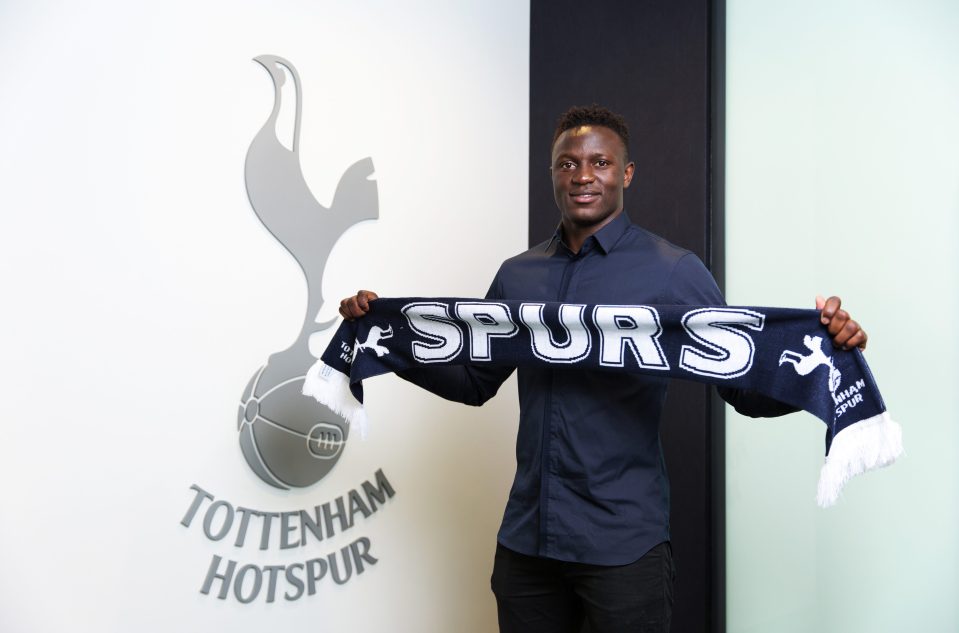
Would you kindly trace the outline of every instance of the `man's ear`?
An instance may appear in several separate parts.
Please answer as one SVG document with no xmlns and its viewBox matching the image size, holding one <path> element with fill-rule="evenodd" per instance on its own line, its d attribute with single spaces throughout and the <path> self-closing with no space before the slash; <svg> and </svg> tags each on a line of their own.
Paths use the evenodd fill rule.
<svg viewBox="0 0 959 633">
<path fill-rule="evenodd" d="M 633 162 L 629 162 L 625 167 L 624 182 L 624 189 L 629 187 L 633 177 L 635 169 L 635 165 Z"/>
</svg>

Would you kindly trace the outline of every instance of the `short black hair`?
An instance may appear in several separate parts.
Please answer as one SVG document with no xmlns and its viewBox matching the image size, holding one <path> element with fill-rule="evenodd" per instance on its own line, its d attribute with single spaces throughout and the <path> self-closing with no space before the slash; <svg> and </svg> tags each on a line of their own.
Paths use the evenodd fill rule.
<svg viewBox="0 0 959 633">
<path fill-rule="evenodd" d="M 624 144 L 626 160 L 629 156 L 629 129 L 624 117 L 611 111 L 607 108 L 594 103 L 588 106 L 573 106 L 566 111 L 558 118 L 552 141 L 553 145 L 560 135 L 567 130 L 586 125 L 596 125 L 605 127 L 616 133 Z"/>
</svg>

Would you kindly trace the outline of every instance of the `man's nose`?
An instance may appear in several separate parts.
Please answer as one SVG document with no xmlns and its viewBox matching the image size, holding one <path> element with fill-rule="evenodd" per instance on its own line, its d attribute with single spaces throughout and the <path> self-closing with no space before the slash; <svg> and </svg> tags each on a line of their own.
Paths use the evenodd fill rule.
<svg viewBox="0 0 959 633">
<path fill-rule="evenodd" d="M 575 182 L 584 184 L 593 182 L 595 178 L 592 168 L 588 165 L 584 165 L 575 171 L 573 178 Z"/>
</svg>

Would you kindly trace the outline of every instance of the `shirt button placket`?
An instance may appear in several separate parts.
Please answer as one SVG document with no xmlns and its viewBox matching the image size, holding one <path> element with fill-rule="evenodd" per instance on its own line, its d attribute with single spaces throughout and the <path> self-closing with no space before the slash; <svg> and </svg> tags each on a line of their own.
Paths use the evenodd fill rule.
<svg viewBox="0 0 959 633">
<path fill-rule="evenodd" d="M 553 556 L 555 527 L 555 521 L 550 507 L 552 499 L 551 480 L 557 476 L 556 467 L 560 459 L 556 451 L 558 442 L 553 441 L 556 437 L 559 417 L 558 410 L 561 404 L 559 400 L 554 398 L 555 372 L 551 370 L 545 399 L 541 462 L 540 527 L 540 554 L 546 556 Z M 564 268 L 556 300 L 561 302 L 566 300 L 571 281 L 578 268 L 586 249 L 585 248 L 576 254 L 568 254 L 568 260 Z"/>
</svg>

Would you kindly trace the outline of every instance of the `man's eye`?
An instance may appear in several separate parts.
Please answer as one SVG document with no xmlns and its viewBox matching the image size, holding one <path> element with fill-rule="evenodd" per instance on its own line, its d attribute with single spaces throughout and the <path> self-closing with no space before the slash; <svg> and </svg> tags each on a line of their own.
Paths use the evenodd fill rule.
<svg viewBox="0 0 959 633">
<path fill-rule="evenodd" d="M 609 161 L 605 160 L 598 160 L 597 162 L 596 160 L 596 165 L 600 167 L 606 167 L 609 165 Z"/>
<path fill-rule="evenodd" d="M 559 164 L 560 168 L 565 169 L 571 169 L 574 167 L 574 163 L 570 161 L 565 161 Z"/>
</svg>

